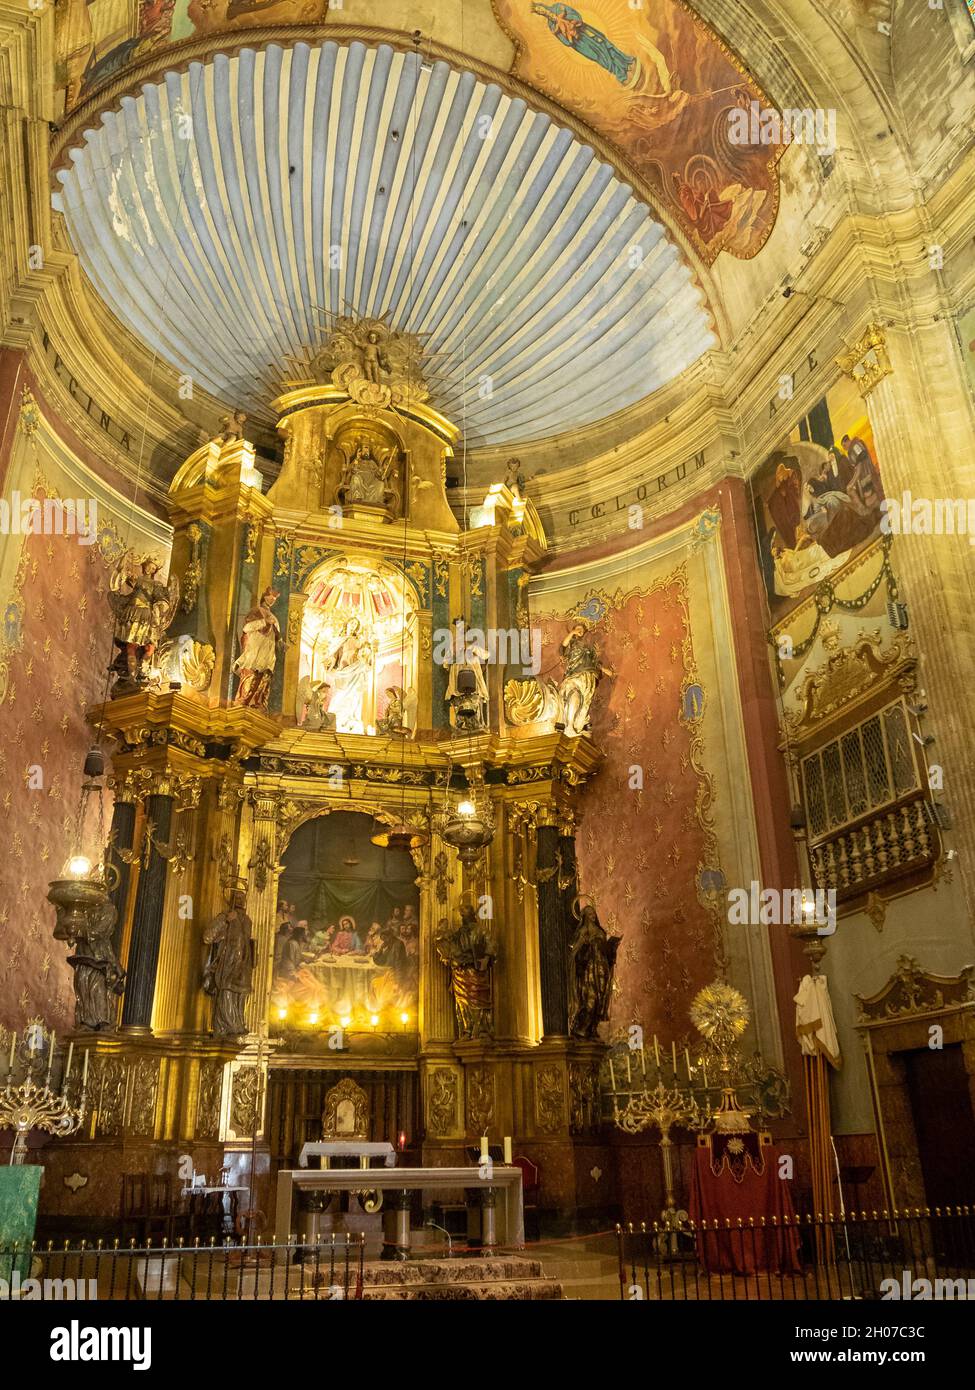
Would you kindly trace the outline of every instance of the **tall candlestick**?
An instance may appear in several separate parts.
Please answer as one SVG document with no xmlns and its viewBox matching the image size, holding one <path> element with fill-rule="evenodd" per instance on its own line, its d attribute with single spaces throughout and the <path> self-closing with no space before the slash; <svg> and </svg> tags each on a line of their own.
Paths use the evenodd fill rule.
<svg viewBox="0 0 975 1390">
<path fill-rule="evenodd" d="M 505 1136 L 503 1140 L 503 1150 L 504 1164 L 508 1166 L 512 1165 L 512 1140 L 511 1136 Z"/>
</svg>

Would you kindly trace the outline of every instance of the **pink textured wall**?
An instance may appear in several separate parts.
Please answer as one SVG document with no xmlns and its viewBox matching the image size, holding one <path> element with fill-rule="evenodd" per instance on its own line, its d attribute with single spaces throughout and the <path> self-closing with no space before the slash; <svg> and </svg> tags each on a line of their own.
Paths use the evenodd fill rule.
<svg viewBox="0 0 975 1390">
<path fill-rule="evenodd" d="M 103 698 L 112 637 L 106 600 L 106 566 L 97 544 L 83 547 L 73 535 L 10 537 L 4 543 L 23 547 L 13 593 L 4 596 L 1 659 L 6 665 L 5 694 L 0 705 L 0 819 L 3 824 L 0 869 L 0 1024 L 20 1030 L 30 1017 L 38 1016 L 61 1031 L 73 1024 L 73 993 L 66 946 L 53 939 L 54 909 L 46 900 L 48 881 L 59 876 L 71 846 L 85 754 L 94 739 L 84 717 L 87 706 Z M 31 790 L 29 768 L 40 767 L 44 785 Z M 105 835 L 111 822 L 111 799 L 105 796 Z"/>
</svg>

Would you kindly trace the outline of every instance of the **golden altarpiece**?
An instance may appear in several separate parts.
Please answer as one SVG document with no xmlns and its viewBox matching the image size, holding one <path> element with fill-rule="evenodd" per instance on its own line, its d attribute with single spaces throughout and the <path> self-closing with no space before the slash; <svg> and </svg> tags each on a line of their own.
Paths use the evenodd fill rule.
<svg viewBox="0 0 975 1390">
<path fill-rule="evenodd" d="M 109 749 L 115 802 L 109 851 L 119 959 L 127 974 L 116 1026 L 83 1035 L 93 1054 L 86 1138 L 58 1145 L 57 1168 L 100 1169 L 97 1201 L 112 1213 L 117 1171 L 164 1167 L 186 1155 L 197 1172 L 233 1169 L 267 1212 L 274 1165 L 294 1166 L 302 1141 L 320 1138 L 321 1097 L 349 1076 L 370 1096 L 370 1137 L 409 1147 L 425 1165 L 456 1164 L 484 1134 L 495 1145 L 505 1136 L 542 1167 L 549 1204 L 566 1212 L 575 1205 L 577 1165 L 593 1163 L 601 1042 L 570 1035 L 570 944 L 577 896 L 574 832 L 578 793 L 601 757 L 587 732 L 572 737 L 559 722 L 505 723 L 505 682 L 526 674 L 527 644 L 495 650 L 494 634 L 528 634 L 527 579 L 546 553 L 544 531 L 515 479 L 497 483 L 465 528 L 449 505 L 445 479 L 459 430 L 431 408 L 417 368 L 419 347 L 383 328 L 343 321 L 326 351 L 274 403 L 284 453 L 277 477 L 267 486 L 240 414 L 186 460 L 170 484 L 168 506 L 174 531 L 170 570 L 181 582 L 176 613 L 152 657 L 152 680 L 121 681 L 89 718 Z M 231 1037 L 214 1022 L 222 999 L 206 987 L 216 921 L 234 904 L 250 918 L 251 970 L 238 998 L 244 1032 Z M 468 949 L 466 978 L 456 941 L 465 933 Z M 247 656 L 254 631 L 267 659 Z"/>
</svg>

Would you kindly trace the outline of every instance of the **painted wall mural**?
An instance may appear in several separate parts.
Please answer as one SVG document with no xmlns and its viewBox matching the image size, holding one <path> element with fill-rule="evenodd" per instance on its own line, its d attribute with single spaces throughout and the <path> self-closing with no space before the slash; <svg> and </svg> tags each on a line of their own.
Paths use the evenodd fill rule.
<svg viewBox="0 0 975 1390">
<path fill-rule="evenodd" d="M 544 632 L 542 671 L 558 668 L 557 648 L 572 622 L 588 621 L 603 664 L 615 674 L 602 680 L 593 708 L 593 738 L 608 752 L 602 770 L 584 792 L 577 844 L 580 890 L 593 895 L 602 926 L 622 937 L 610 1014 L 610 1033 L 636 1021 L 668 1038 L 689 1031 L 681 1003 L 714 978 L 724 958 L 717 886 L 722 883 L 713 818 L 714 782 L 704 763 L 703 721 L 708 697 L 695 663 L 686 565 L 627 589 L 590 593 L 567 614 L 538 613 Z M 633 784 L 637 768 L 643 788 Z"/>
<path fill-rule="evenodd" d="M 771 232 L 778 207 L 778 183 L 775 168 L 782 146 L 733 143 L 729 136 L 731 117 L 736 108 L 767 107 L 767 99 L 733 54 L 696 14 L 676 0 L 649 0 L 635 7 L 626 0 L 584 0 L 580 9 L 560 1 L 539 4 L 539 0 L 493 0 L 497 17 L 519 48 L 513 73 L 566 108 L 610 140 L 645 178 L 709 265 L 723 249 L 741 258 L 754 257 Z"/>
<path fill-rule="evenodd" d="M 760 560 L 773 621 L 779 621 L 822 581 L 833 577 L 880 534 L 881 506 L 884 493 L 871 427 L 864 402 L 853 382 L 844 377 L 822 398 L 763 463 L 751 480 Z"/>
<path fill-rule="evenodd" d="M 485 0 L 485 19 L 516 46 L 513 74 L 582 120 L 612 143 L 655 191 L 662 210 L 681 226 L 708 265 L 724 250 L 746 260 L 756 254 L 772 231 L 778 207 L 777 164 L 783 145 L 733 142 L 732 115 L 745 110 L 758 130 L 758 115 L 772 104 L 729 48 L 682 0 L 648 0 L 636 7 L 627 0 L 584 0 L 579 9 L 560 0 L 491 0 L 493 22 Z M 339 6 L 330 17 L 329 0 L 61 0 L 55 11 L 55 83 L 69 112 L 135 63 L 191 39 L 262 27 L 308 26 L 345 18 Z"/>
<path fill-rule="evenodd" d="M 194 37 L 263 25 L 312 24 L 324 21 L 329 0 L 62 0 L 55 12 L 55 84 L 65 91 L 65 109 L 70 111 L 103 84 L 154 51 Z"/>
</svg>

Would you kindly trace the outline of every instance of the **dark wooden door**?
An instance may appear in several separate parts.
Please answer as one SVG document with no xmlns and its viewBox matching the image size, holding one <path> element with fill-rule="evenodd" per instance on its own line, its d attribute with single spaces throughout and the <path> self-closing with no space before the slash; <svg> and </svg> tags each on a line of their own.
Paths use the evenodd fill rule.
<svg viewBox="0 0 975 1390">
<path fill-rule="evenodd" d="M 966 1073 L 960 1044 L 951 1044 L 937 1050 L 926 1048 L 902 1054 L 928 1207 L 970 1203 L 975 1197 L 975 1182 L 971 1156 L 975 1149 L 975 1123 L 968 1077 Z"/>
</svg>

